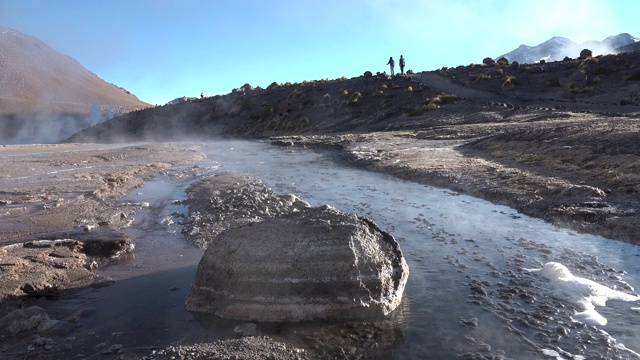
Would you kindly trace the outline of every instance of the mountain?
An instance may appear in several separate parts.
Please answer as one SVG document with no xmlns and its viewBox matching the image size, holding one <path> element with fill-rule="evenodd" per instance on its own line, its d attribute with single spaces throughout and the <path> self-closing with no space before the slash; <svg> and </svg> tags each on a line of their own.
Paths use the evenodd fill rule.
<svg viewBox="0 0 640 360">
<path fill-rule="evenodd" d="M 0 27 L 0 114 L 13 114 L 47 111 L 90 114 L 92 106 L 119 112 L 124 112 L 150 106 L 126 90 L 115 85 L 106 82 L 85 68 L 74 59 L 51 48 L 41 41 L 33 37 L 5 27 Z"/>
<path fill-rule="evenodd" d="M 577 58 L 583 49 L 590 49 L 594 55 L 611 54 L 625 52 L 617 49 L 623 49 L 627 46 L 640 42 L 640 38 L 637 38 L 627 33 L 623 33 L 618 35 L 608 37 L 602 41 L 597 41 L 593 40 L 578 44 L 564 37 L 554 37 L 538 45 L 534 46 L 520 45 L 517 49 L 496 58 L 504 57 L 511 62 L 516 61 L 520 63 L 536 63 L 541 60 L 550 61 L 558 61 L 562 60 L 566 57 L 573 58 Z"/>
</svg>

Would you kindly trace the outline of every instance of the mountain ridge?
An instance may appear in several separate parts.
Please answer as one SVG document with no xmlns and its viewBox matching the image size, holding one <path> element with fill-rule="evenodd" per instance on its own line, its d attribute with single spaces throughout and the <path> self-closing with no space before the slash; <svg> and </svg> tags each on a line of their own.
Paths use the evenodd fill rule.
<svg viewBox="0 0 640 360">
<path fill-rule="evenodd" d="M 39 39 L 12 29 L 0 26 L 0 113 L 17 113 L 51 111 L 56 112 L 89 113 L 94 106 L 120 113 L 152 106 L 142 101 L 125 89 L 105 81 L 81 65 L 77 60 L 50 47 Z"/>
<path fill-rule="evenodd" d="M 555 36 L 544 42 L 534 46 L 530 46 L 523 44 L 511 51 L 496 58 L 497 59 L 504 57 L 511 62 L 516 61 L 523 64 L 532 63 L 536 63 L 541 60 L 550 61 L 561 61 L 566 57 L 573 58 L 577 58 L 583 49 L 590 49 L 594 55 L 613 54 L 629 51 L 624 47 L 640 42 L 640 38 L 635 37 L 627 33 L 622 33 L 617 35 L 609 36 L 602 41 L 590 40 L 579 44 L 565 37 Z"/>
</svg>

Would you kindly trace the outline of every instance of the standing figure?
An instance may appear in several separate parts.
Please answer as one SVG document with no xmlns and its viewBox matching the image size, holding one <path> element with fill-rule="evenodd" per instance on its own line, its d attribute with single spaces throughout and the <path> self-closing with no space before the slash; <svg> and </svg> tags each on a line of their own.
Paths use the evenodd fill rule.
<svg viewBox="0 0 640 360">
<path fill-rule="evenodd" d="M 387 64 L 388 65 L 390 65 L 391 76 L 395 75 L 394 74 L 394 68 L 395 62 L 393 58 L 391 56 Z"/>
<path fill-rule="evenodd" d="M 405 60 L 403 56 L 401 54 L 400 58 L 399 63 L 401 71 L 401 74 L 404 74 L 405 62 Z"/>
</svg>

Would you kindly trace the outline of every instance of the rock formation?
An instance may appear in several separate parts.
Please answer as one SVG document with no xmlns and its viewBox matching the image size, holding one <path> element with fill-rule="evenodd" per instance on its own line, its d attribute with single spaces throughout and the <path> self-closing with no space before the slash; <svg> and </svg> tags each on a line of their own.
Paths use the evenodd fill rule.
<svg viewBox="0 0 640 360">
<path fill-rule="evenodd" d="M 374 320 L 388 315 L 400 304 L 409 270 L 398 244 L 392 236 L 365 217 L 341 212 L 329 206 L 308 209 L 228 229 L 218 235 L 209 246 L 199 264 L 195 282 L 186 302 L 189 311 L 212 313 L 225 318 L 261 321 L 298 321 L 322 319 Z"/>
</svg>

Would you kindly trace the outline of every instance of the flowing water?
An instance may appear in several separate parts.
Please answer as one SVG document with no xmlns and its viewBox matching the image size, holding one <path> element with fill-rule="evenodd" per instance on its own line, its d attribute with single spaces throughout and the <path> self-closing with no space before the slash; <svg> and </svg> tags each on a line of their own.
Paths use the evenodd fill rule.
<svg viewBox="0 0 640 360">
<path fill-rule="evenodd" d="M 297 148 L 282 149 L 255 142 L 217 142 L 206 145 L 208 159 L 199 164 L 198 172 L 210 174 L 220 171 L 244 172 L 260 178 L 277 193 L 293 193 L 314 205 L 328 204 L 342 210 L 368 216 L 398 240 L 411 270 L 403 305 L 389 326 L 392 339 L 380 339 L 381 350 L 371 354 L 391 359 L 438 358 L 512 358 L 523 359 L 640 358 L 640 304 L 633 289 L 640 287 L 640 248 L 595 236 L 585 235 L 557 228 L 542 221 L 519 214 L 515 210 L 444 189 L 431 187 L 349 167 L 325 154 Z M 133 193 L 124 201 L 146 201 L 151 205 L 137 214 L 135 223 L 128 232 L 136 244 L 135 254 L 124 261 L 101 269 L 102 273 L 117 280 L 112 286 L 79 294 L 84 306 L 100 308 L 88 316 L 83 341 L 86 347 L 100 348 L 115 344 L 144 351 L 167 343 L 184 343 L 234 337 L 233 328 L 238 322 L 197 317 L 185 310 L 184 302 L 203 251 L 192 247 L 181 238 L 179 222 L 186 209 L 175 201 L 185 199 L 184 190 L 195 177 L 172 177 L 170 173 L 155 179 Z M 294 325 L 274 328 L 258 323 L 263 332 L 285 340 L 302 330 Z"/>
</svg>

